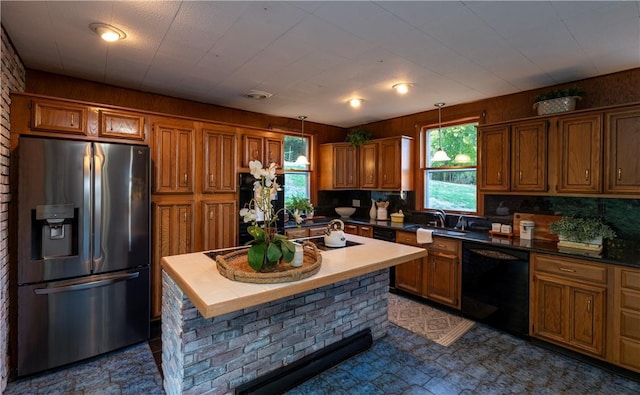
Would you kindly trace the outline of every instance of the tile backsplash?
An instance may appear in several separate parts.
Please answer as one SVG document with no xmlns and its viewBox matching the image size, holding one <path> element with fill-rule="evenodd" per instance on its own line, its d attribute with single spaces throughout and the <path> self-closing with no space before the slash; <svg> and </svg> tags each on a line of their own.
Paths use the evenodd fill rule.
<svg viewBox="0 0 640 395">
<path fill-rule="evenodd" d="M 628 240 L 640 240 L 640 199 L 626 199 L 587 197 L 538 196 L 488 195 L 485 195 L 485 216 L 504 219 L 498 222 L 506 222 L 509 216 L 498 216 L 496 210 L 501 204 L 509 209 L 509 215 L 512 216 L 513 212 L 517 212 L 571 216 L 581 216 L 600 217 L 616 231 L 618 238 Z"/>
</svg>

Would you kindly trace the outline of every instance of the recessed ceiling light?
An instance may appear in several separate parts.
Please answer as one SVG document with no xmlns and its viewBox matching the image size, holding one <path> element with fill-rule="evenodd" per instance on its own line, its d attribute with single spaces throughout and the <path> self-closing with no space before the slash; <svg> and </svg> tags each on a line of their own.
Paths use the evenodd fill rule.
<svg viewBox="0 0 640 395">
<path fill-rule="evenodd" d="M 360 98 L 353 98 L 348 100 L 349 105 L 354 108 L 357 108 L 361 106 L 364 100 Z"/>
<path fill-rule="evenodd" d="M 127 36 L 125 32 L 113 26 L 107 24 L 101 23 L 93 23 L 89 25 L 90 29 L 99 35 L 104 41 L 112 42 L 125 39 Z"/>
<path fill-rule="evenodd" d="M 251 98 L 256 100 L 260 100 L 267 99 L 273 96 L 274 95 L 268 92 L 256 90 L 251 90 L 246 93 L 245 94 L 246 97 Z"/>
<path fill-rule="evenodd" d="M 392 88 L 397 92 L 401 94 L 406 94 L 413 85 L 414 84 L 408 83 L 399 83 L 392 86 Z"/>
</svg>

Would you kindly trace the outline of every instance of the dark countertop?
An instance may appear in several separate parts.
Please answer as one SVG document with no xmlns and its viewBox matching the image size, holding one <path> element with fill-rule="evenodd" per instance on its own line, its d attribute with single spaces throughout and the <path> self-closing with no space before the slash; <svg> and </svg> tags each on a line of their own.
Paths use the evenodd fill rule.
<svg viewBox="0 0 640 395">
<path fill-rule="evenodd" d="M 470 242 L 476 242 L 497 247 L 504 247 L 522 250 L 590 260 L 596 262 L 621 265 L 640 268 L 640 244 L 636 241 L 616 239 L 612 240 L 606 240 L 603 252 L 598 255 L 586 251 L 558 249 L 556 241 L 538 240 L 527 240 L 516 237 L 512 238 L 502 237 L 493 237 L 486 231 L 464 231 L 464 235 L 455 235 L 439 233 L 442 229 L 414 223 L 400 223 L 388 221 L 382 221 L 367 219 L 349 218 L 342 220 L 346 223 L 371 226 L 389 229 L 415 232 L 418 227 L 433 229 L 435 236 L 444 237 Z M 323 217 L 306 221 L 300 226 L 304 227 L 323 225 L 336 218 Z M 291 228 L 296 226 L 293 222 L 289 222 L 284 228 Z M 457 230 L 447 229 L 451 231 Z"/>
</svg>

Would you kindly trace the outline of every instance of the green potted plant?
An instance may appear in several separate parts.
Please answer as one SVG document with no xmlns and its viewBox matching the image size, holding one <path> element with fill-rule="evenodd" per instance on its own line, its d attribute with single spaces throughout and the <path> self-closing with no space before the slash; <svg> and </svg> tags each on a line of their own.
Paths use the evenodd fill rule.
<svg viewBox="0 0 640 395">
<path fill-rule="evenodd" d="M 562 247 L 575 248 L 600 251 L 602 248 L 603 239 L 612 239 L 616 237 L 615 232 L 599 218 L 570 216 L 563 216 L 560 220 L 549 224 L 549 228 L 551 232 L 559 236 L 558 246 Z"/>
<path fill-rule="evenodd" d="M 554 90 L 535 96 L 533 108 L 537 111 L 538 115 L 550 114 L 560 112 L 573 111 L 577 100 L 580 100 L 585 91 L 581 88 L 576 86 Z"/>
<path fill-rule="evenodd" d="M 352 144 L 352 146 L 356 148 L 361 145 L 371 140 L 372 137 L 370 133 L 364 129 L 360 128 L 355 128 L 350 131 L 346 136 L 346 141 Z"/>
<path fill-rule="evenodd" d="M 303 215 L 308 217 L 312 217 L 313 215 L 314 208 L 308 198 L 294 195 L 285 203 L 285 205 L 291 213 L 296 220 L 297 223 L 300 223 L 299 219 Z"/>
</svg>

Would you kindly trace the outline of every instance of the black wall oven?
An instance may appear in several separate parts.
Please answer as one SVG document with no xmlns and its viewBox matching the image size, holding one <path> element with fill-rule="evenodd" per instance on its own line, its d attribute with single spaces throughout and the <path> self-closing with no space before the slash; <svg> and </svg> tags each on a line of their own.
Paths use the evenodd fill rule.
<svg viewBox="0 0 640 395">
<path fill-rule="evenodd" d="M 518 336 L 524 337 L 528 336 L 529 318 L 529 252 L 516 249 L 471 242 L 463 242 L 462 273 L 462 313 L 467 317 Z"/>
<path fill-rule="evenodd" d="M 250 173 L 239 173 L 239 208 L 249 207 L 248 206 L 254 195 L 253 187 L 256 180 Z M 284 234 L 284 211 L 279 211 L 285 207 L 284 200 L 284 175 L 280 174 L 277 177 L 277 181 L 280 186 L 278 191 L 276 200 L 272 201 L 274 212 L 280 212 L 276 221 L 277 233 Z M 239 219 L 239 244 L 243 245 L 247 242 L 252 240 L 253 238 L 248 232 L 247 228 L 252 224 L 250 223 L 245 223 L 241 217 Z"/>
</svg>

